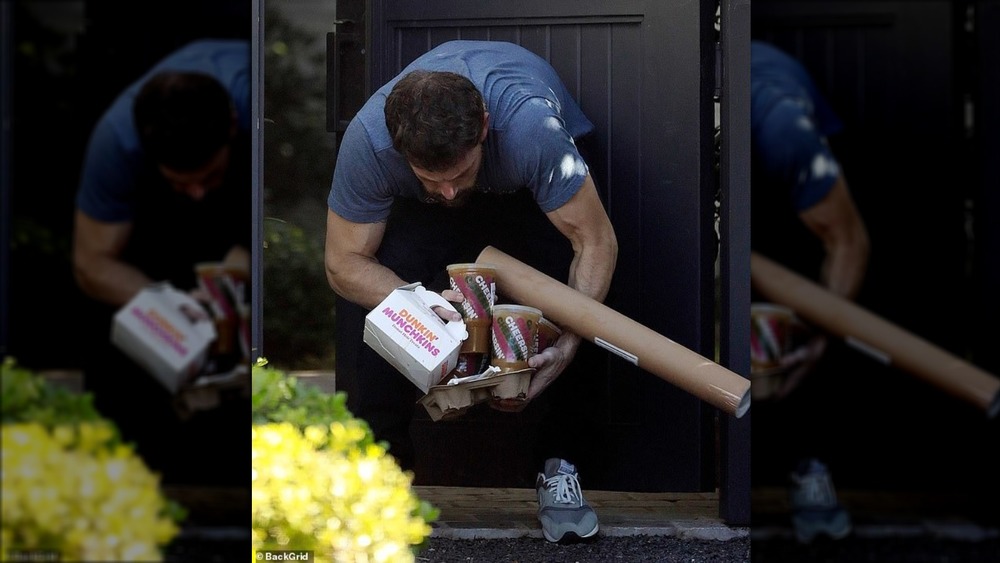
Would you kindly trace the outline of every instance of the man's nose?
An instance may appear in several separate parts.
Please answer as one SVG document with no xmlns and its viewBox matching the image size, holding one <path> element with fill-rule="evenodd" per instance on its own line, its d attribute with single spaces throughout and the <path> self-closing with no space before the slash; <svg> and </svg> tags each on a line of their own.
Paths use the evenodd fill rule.
<svg viewBox="0 0 1000 563">
<path fill-rule="evenodd" d="M 457 186 L 452 183 L 442 183 L 439 192 L 442 197 L 447 200 L 452 200 L 456 197 L 457 193 Z"/>
</svg>

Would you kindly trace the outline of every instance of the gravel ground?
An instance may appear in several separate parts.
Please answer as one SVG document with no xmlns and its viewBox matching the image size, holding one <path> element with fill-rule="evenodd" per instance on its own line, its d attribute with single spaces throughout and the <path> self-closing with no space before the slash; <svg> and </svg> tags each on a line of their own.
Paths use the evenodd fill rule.
<svg viewBox="0 0 1000 563">
<path fill-rule="evenodd" d="M 863 563 L 1000 563 L 1000 538 L 975 541 L 952 540 L 930 537 L 866 538 L 851 537 L 836 541 L 820 541 L 807 545 L 802 545 L 790 540 L 753 540 L 753 563 L 805 563 L 829 563 L 840 562 Z"/>
<path fill-rule="evenodd" d="M 750 563 L 750 538 L 746 537 L 725 541 L 680 539 L 672 537 L 644 536 L 627 537 L 602 537 L 594 541 L 563 545 L 553 544 L 542 539 L 455 540 L 442 538 L 431 538 L 428 545 L 416 556 L 417 563 L 458 562 L 505 563 L 585 563 L 608 562 L 635 563 L 649 562 L 668 563 Z M 186 539 L 173 543 L 165 554 L 165 563 L 224 563 L 244 561 L 250 548 L 249 541 L 217 541 Z"/>
<path fill-rule="evenodd" d="M 627 537 L 601 537 L 583 542 L 568 544 L 554 544 L 539 538 L 502 539 L 490 540 L 456 540 L 441 538 L 431 538 L 428 545 L 416 556 L 419 563 L 455 562 L 512 563 L 585 563 L 608 562 L 637 563 L 646 562 L 669 563 L 679 562 L 694 563 L 751 563 L 750 537 L 746 536 L 725 541 L 685 539 L 661 536 L 631 536 Z"/>
<path fill-rule="evenodd" d="M 592 541 L 563 545 L 532 538 L 485 540 L 457 540 L 433 537 L 415 560 L 420 563 L 456 562 L 505 563 L 589 563 L 610 562 L 633 563 L 653 562 L 660 563 L 831 563 L 840 562 L 863 563 L 1000 563 L 1000 536 L 976 541 L 953 540 L 930 537 L 904 537 L 876 538 L 851 537 L 837 541 L 818 541 L 808 545 L 801 545 L 791 539 L 752 539 L 748 536 L 725 541 L 685 539 L 661 536 L 632 536 L 628 537 L 601 537 Z M 222 563 L 245 561 L 250 541 L 216 541 L 186 539 L 174 543 L 165 554 L 165 562 Z"/>
</svg>

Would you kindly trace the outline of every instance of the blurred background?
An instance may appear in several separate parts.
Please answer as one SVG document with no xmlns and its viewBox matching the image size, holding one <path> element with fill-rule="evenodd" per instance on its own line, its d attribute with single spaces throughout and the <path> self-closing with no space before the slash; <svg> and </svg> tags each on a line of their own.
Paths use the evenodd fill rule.
<svg viewBox="0 0 1000 563">
<path fill-rule="evenodd" d="M 117 0 L 94 2 L 84 0 L 55 2 L 24 0 L 4 3 L 4 39 L 10 47 L 5 93 L 10 96 L 9 161 L 5 162 L 4 219 L 6 289 L 2 319 L 5 327 L 0 355 L 14 355 L 21 364 L 38 370 L 76 368 L 81 342 L 72 320 L 79 310 L 81 296 L 71 275 L 70 252 L 74 204 L 85 146 L 95 122 L 120 91 L 165 55 L 191 40 L 204 37 L 251 38 L 250 4 L 239 0 L 156 2 L 139 4 Z"/>
<path fill-rule="evenodd" d="M 787 49 L 807 66 L 846 125 L 836 147 L 873 241 L 871 264 L 859 304 L 994 374 L 1000 372 L 996 344 L 1000 338 L 1000 173 L 994 163 L 1000 151 L 1000 118 L 995 101 L 1000 98 L 1000 2 L 993 0 L 926 0 L 913 2 L 756 0 L 752 7 L 752 35 Z M 47 2 L 26 0 L 0 3 L 5 15 L 1 40 L 10 45 L 4 92 L 13 111 L 4 131 L 8 145 L 2 205 L 3 310 L 0 314 L 0 352 L 36 369 L 73 369 L 80 348 L 71 321 L 80 299 L 70 273 L 69 248 L 74 194 L 83 151 L 92 124 L 118 91 L 149 65 L 179 45 L 198 36 L 251 36 L 250 4 L 245 0 L 127 2 L 120 0 Z M 332 371 L 335 361 L 335 301 L 324 277 L 322 258 L 326 197 L 335 159 L 335 139 L 327 122 L 327 36 L 337 19 L 337 3 L 315 0 L 265 2 L 264 68 L 264 222 L 263 339 L 266 358 L 281 369 Z M 999 438 L 998 422 L 930 385 L 841 343 L 830 351 L 841 377 L 827 394 L 811 398 L 838 406 L 843 415 L 829 420 L 842 437 L 832 447 L 831 465 L 838 488 L 956 493 L 996 506 Z M 783 447 L 782 424 L 761 421 L 753 430 L 754 478 L 761 486 L 778 485 L 787 469 L 771 463 L 771 453 Z M 364 67 L 359 65 L 341 103 L 357 106 L 365 85 Z"/>
<path fill-rule="evenodd" d="M 244 0 L 183 1 L 142 4 L 113 0 L 99 2 L 27 0 L 3 3 L 10 56 L 10 164 L 5 166 L 9 187 L 4 190 L 4 267 L 6 287 L 0 344 L 4 354 L 15 355 L 21 364 L 39 369 L 74 369 L 80 344 L 71 321 L 80 297 L 71 275 L 69 256 L 74 197 L 86 142 L 96 120 L 120 90 L 168 52 L 197 37 L 251 37 L 251 3 Z M 333 294 L 327 287 L 322 262 L 322 245 L 325 226 L 325 194 L 332 171 L 333 141 L 323 128 L 325 112 L 324 30 L 330 23 L 310 15 L 313 10 L 331 10 L 329 2 L 273 2 L 267 8 L 266 69 L 265 166 L 265 316 L 271 327 L 264 332 L 270 361 L 288 369 L 312 369 L 333 366 Z M 269 7 L 279 4 L 290 16 Z M 302 5 L 311 6 L 303 18 Z"/>
<path fill-rule="evenodd" d="M 780 47 L 803 63 L 844 123 L 843 131 L 830 139 L 871 237 L 869 269 L 857 303 L 871 312 L 993 374 L 1000 374 L 1000 360 L 996 353 L 1000 311 L 1000 179 L 994 161 L 1000 150 L 996 101 L 1000 92 L 1000 2 L 990 1 L 851 2 L 853 1 L 753 1 L 752 36 Z M 911 373 L 886 365 L 840 340 L 831 345 L 825 381 L 807 381 L 788 398 L 783 416 L 771 416 L 770 404 L 755 404 L 752 436 L 754 509 L 769 506 L 758 493 L 786 484 L 790 468 L 779 461 L 795 436 L 814 434 L 828 437 L 822 448 L 838 491 L 921 492 L 929 499 L 942 494 L 973 514 L 995 514 L 1000 470 L 995 453 L 1000 445 L 1000 421 Z M 753 224 L 752 236 L 767 235 L 770 224 Z"/>
</svg>

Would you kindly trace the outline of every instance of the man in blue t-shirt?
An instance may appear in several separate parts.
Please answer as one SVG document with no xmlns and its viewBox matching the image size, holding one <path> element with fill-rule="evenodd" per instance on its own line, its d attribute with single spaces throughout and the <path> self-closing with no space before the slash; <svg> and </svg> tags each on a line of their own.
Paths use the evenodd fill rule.
<svg viewBox="0 0 1000 563">
<path fill-rule="evenodd" d="M 249 206 L 249 138 L 251 115 L 249 42 L 242 40 L 197 40 L 168 55 L 127 88 L 113 102 L 94 127 L 87 146 L 76 201 L 73 255 L 74 272 L 81 289 L 90 297 L 113 306 L 122 306 L 150 282 L 167 280 L 191 289 L 194 262 L 222 260 L 229 252 L 245 261 L 249 247 Z"/>
<path fill-rule="evenodd" d="M 414 462 L 408 429 L 418 389 L 362 344 L 359 319 L 399 286 L 418 281 L 452 299 L 458 297 L 444 287 L 447 264 L 473 261 L 484 247 L 490 244 L 548 273 L 600 302 L 606 297 L 618 254 L 616 238 L 579 143 L 594 128 L 547 61 L 513 43 L 496 41 L 449 41 L 429 51 L 376 91 L 350 123 L 342 139 L 329 197 L 325 260 L 329 282 L 340 298 L 338 326 L 357 322 L 358 361 L 348 369 L 354 373 L 356 389 L 347 394 L 355 413 L 368 421 L 379 438 L 387 440 L 404 468 Z M 562 498 L 555 509 L 547 493 L 561 480 L 576 479 L 576 469 L 563 458 L 550 457 L 579 434 L 577 451 L 582 450 L 586 432 L 573 417 L 555 415 L 540 433 L 558 437 L 562 444 L 553 444 L 537 481 L 545 537 L 555 542 L 566 534 L 587 537 L 597 532 L 597 518 L 577 494 Z M 536 370 L 526 396 L 536 400 L 549 386 L 560 396 L 585 388 L 580 378 L 558 378 L 582 351 L 580 337 L 566 330 L 554 345 L 528 361 Z M 568 506 L 561 500 L 575 501 L 576 515 L 566 521 L 551 515 Z M 594 398 L 577 396 L 564 404 L 591 405 Z"/>
<path fill-rule="evenodd" d="M 830 292 L 854 300 L 862 286 L 868 263 L 869 241 L 866 226 L 856 207 L 842 169 L 831 149 L 829 138 L 843 126 L 801 63 L 772 45 L 754 40 L 751 46 L 752 250 L 823 284 Z M 753 430 L 771 444 L 781 432 L 783 445 L 778 450 L 788 466 L 793 466 L 791 489 L 792 521 L 798 538 L 807 543 L 820 533 L 839 539 L 851 532 L 850 518 L 836 498 L 828 470 L 815 454 L 826 442 L 821 430 L 832 426 L 812 407 L 801 407 L 806 416 L 821 417 L 819 424 L 809 424 L 787 400 L 805 376 L 816 370 L 827 346 L 826 338 L 818 332 L 806 344 L 781 359 L 789 373 L 782 387 L 776 391 L 770 409 L 758 410 Z M 769 477 L 755 470 L 755 480 L 764 481 Z"/>
<path fill-rule="evenodd" d="M 224 401 L 220 407 L 188 416 L 174 408 L 172 395 L 110 342 L 112 316 L 149 283 L 165 281 L 199 298 L 195 265 L 204 262 L 219 262 L 248 273 L 251 229 L 251 85 L 249 41 L 236 39 L 198 39 L 167 55 L 122 91 L 100 117 L 89 137 L 77 192 L 72 255 L 73 270 L 87 313 L 78 316 L 81 337 L 88 340 L 83 364 L 86 385 L 100 411 L 116 421 L 126 439 L 135 443 L 149 466 L 163 475 L 166 482 L 241 484 L 234 464 L 246 460 L 246 449 L 232 441 L 250 403 L 244 400 Z M 212 358 L 220 372 L 240 361 L 239 350 Z M 209 458 L 189 456 L 190 451 L 208 452 Z"/>
<path fill-rule="evenodd" d="M 753 183 L 752 220 L 754 226 L 752 244 L 755 251 L 820 282 L 833 293 L 852 300 L 857 297 L 867 268 L 869 245 L 867 230 L 855 204 L 842 169 L 831 149 L 828 137 L 843 128 L 841 123 L 802 65 L 788 54 L 765 42 L 753 41 L 751 45 L 751 135 Z M 798 371 L 777 394 L 786 396 L 809 370 Z M 801 365 L 809 366 L 822 354 L 822 348 L 814 348 Z"/>
</svg>

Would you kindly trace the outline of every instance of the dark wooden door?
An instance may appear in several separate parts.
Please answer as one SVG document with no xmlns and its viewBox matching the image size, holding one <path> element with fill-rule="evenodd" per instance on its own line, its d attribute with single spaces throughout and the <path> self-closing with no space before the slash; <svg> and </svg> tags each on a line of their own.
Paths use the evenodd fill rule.
<svg viewBox="0 0 1000 563">
<path fill-rule="evenodd" d="M 987 369 L 996 369 L 997 253 L 996 95 L 997 91 L 997 2 L 904 2 L 808 1 L 763 0 L 754 3 L 753 36 L 776 44 L 803 62 L 844 122 L 844 132 L 831 139 L 868 228 L 872 246 L 870 267 L 859 301 L 862 306 L 930 342 Z M 822 400 L 825 404 L 845 406 L 824 422 L 837 430 L 834 448 L 825 448 L 839 487 L 963 491 L 977 495 L 991 487 L 998 465 L 983 453 L 982 444 L 998 444 L 998 420 L 987 421 L 982 412 L 901 370 L 880 363 L 845 345 L 831 349 L 838 382 Z M 757 406 L 754 428 L 754 479 L 766 472 L 781 476 L 783 468 L 767 468 L 770 454 L 787 448 L 781 433 L 784 422 L 765 425 L 763 404 Z"/>
<path fill-rule="evenodd" d="M 717 242 L 714 227 L 714 200 L 718 184 L 713 162 L 715 56 L 714 3 L 639 1 L 506 2 L 484 3 L 391 0 L 365 3 L 368 26 L 366 92 L 371 92 L 419 55 L 451 38 L 518 42 L 552 63 L 598 131 L 592 171 L 619 238 L 620 256 L 607 305 L 710 359 L 714 356 L 715 303 L 714 276 Z M 604 431 L 592 441 L 603 468 L 585 476 L 587 488 L 640 491 L 708 491 L 717 488 L 717 432 L 719 412 L 699 399 L 613 355 L 602 353 L 592 367 L 604 380 L 602 424 Z M 503 414 L 485 409 L 448 422 L 432 422 L 418 407 L 414 435 L 421 452 L 418 464 L 426 484 L 481 486 L 532 486 L 537 468 L 518 455 L 520 441 L 540 431 L 531 416 Z M 352 350 L 338 347 L 338 381 L 347 380 Z M 338 14 L 357 13 L 357 3 L 342 0 Z M 337 321 L 340 330 L 355 331 L 358 327 Z M 350 116 L 332 116 L 330 123 L 342 123 Z M 357 338 L 354 333 L 341 333 L 340 338 Z M 740 453 L 749 455 L 748 443 Z"/>
</svg>

